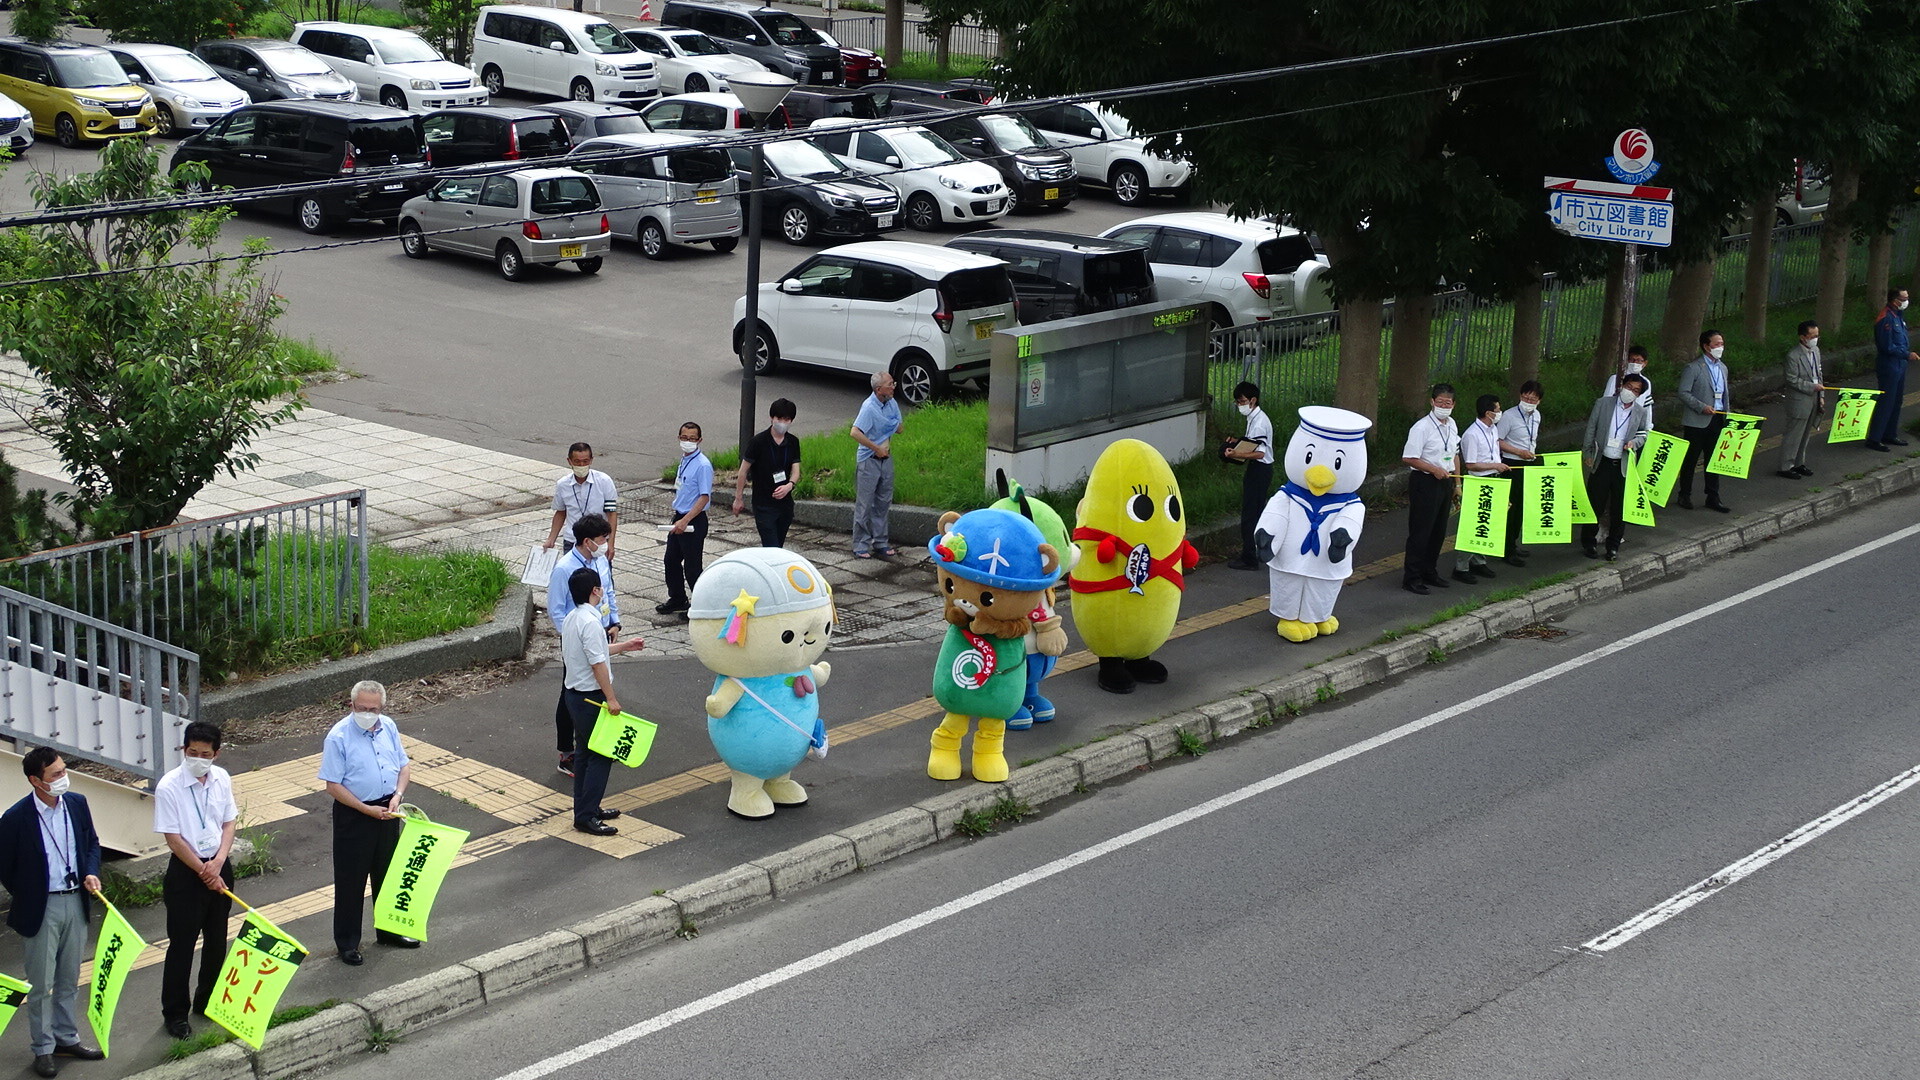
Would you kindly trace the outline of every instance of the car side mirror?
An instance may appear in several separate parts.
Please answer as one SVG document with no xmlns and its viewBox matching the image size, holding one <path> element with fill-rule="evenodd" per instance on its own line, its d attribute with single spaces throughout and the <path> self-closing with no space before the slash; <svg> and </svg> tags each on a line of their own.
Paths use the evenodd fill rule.
<svg viewBox="0 0 1920 1080">
<path fill-rule="evenodd" d="M 965 144 L 974 149 L 984 150 L 988 147 L 984 137 L 976 136 L 965 140 Z"/>
<path fill-rule="evenodd" d="M 803 288 L 802 282 L 797 279 L 787 279 L 780 282 L 777 288 L 779 292 L 786 294 L 800 294 Z"/>
<path fill-rule="evenodd" d="M 261 78 L 262 72 L 258 66 L 245 68 L 245 74 L 250 77 Z"/>
<path fill-rule="evenodd" d="M 550 41 L 547 46 L 550 50 L 563 52 L 567 50 L 564 43 L 559 41 Z"/>
<path fill-rule="evenodd" d="M 136 84 L 144 84 L 146 80 L 144 74 L 134 73 L 128 73 L 128 80 Z"/>
<path fill-rule="evenodd" d="M 1088 133 L 1090 137 L 1096 140 L 1104 140 L 1107 136 L 1101 127 L 1096 126 L 1089 129 Z"/>
<path fill-rule="evenodd" d="M 757 34 L 748 34 L 744 39 L 747 44 L 756 45 L 764 44 L 764 40 Z"/>
<path fill-rule="evenodd" d="M 896 156 L 889 156 L 885 158 L 883 163 L 888 166 L 895 167 L 901 166 L 901 160 Z"/>
</svg>

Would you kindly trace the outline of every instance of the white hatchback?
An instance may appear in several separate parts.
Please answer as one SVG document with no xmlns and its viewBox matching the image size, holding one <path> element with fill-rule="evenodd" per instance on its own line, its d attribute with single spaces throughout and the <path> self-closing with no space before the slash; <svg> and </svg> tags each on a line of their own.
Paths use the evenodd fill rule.
<svg viewBox="0 0 1920 1080">
<path fill-rule="evenodd" d="M 846 161 L 860 171 L 879 177 L 902 192 L 905 223 L 918 230 L 931 230 L 944 223 L 987 223 L 1008 215 L 1011 208 L 1010 194 L 999 171 L 990 165 L 967 158 L 939 136 L 923 127 L 898 127 L 856 131 L 838 131 L 833 128 L 862 122 L 842 117 L 818 120 L 807 129 L 809 141 Z"/>
<path fill-rule="evenodd" d="M 246 92 L 224 79 L 203 60 L 189 51 L 172 45 L 139 43 L 115 43 L 104 46 L 130 78 L 148 91 L 155 100 L 155 130 L 157 134 L 182 136 L 200 131 L 250 100 Z"/>
<path fill-rule="evenodd" d="M 901 399 L 915 406 L 944 394 L 955 380 L 986 378 L 993 331 L 1017 324 L 1014 295 L 1004 261 L 975 253 L 909 242 L 867 241 L 826 249 L 802 262 L 779 281 L 759 284 L 759 324 L 754 353 L 756 373 L 766 373 L 789 361 L 867 374 L 886 370 L 895 377 Z M 746 329 L 744 297 L 734 305 L 733 351 L 737 354 Z"/>
<path fill-rule="evenodd" d="M 387 107 L 409 111 L 487 104 L 491 97 L 473 70 L 445 60 L 433 46 L 411 31 L 343 22 L 320 21 L 295 23 L 292 40 L 319 56 L 337 73 L 354 83 L 362 101 L 378 101 Z"/>
</svg>

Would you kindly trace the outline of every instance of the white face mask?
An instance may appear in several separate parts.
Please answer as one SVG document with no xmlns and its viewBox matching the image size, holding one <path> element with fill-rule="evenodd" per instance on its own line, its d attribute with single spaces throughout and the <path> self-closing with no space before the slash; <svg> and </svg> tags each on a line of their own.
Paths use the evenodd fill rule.
<svg viewBox="0 0 1920 1080">
<path fill-rule="evenodd" d="M 207 776 L 214 765 L 213 758 L 185 757 L 183 763 L 188 774 L 197 779 Z"/>
<path fill-rule="evenodd" d="M 1639 373 L 1643 371 L 1645 366 L 1644 362 L 1630 361 L 1626 366 L 1627 373 Z"/>
<path fill-rule="evenodd" d="M 355 711 L 351 715 L 354 722 L 362 731 L 370 731 L 378 724 L 380 717 L 379 713 Z"/>
<path fill-rule="evenodd" d="M 1716 361 L 1721 359 L 1724 352 L 1724 347 L 1714 347 L 1707 350 L 1707 355 Z"/>
<path fill-rule="evenodd" d="M 1619 399 L 1623 405 L 1630 405 L 1637 399 L 1638 393 L 1631 389 L 1622 389 L 1619 393 Z"/>
<path fill-rule="evenodd" d="M 1504 414 L 1504 410 L 1495 410 L 1491 416 L 1486 421 L 1489 426 L 1496 425 Z"/>
<path fill-rule="evenodd" d="M 1807 338 L 1805 344 L 1808 349 L 1812 349 L 1817 348 L 1819 339 L 1818 335 L 1814 335 L 1814 336 Z"/>
<path fill-rule="evenodd" d="M 1517 406 L 1523 415 L 1530 416 L 1534 414 L 1538 407 L 1536 403 L 1521 401 Z"/>
<path fill-rule="evenodd" d="M 1236 406 L 1237 410 L 1242 417 L 1250 417 L 1254 407 L 1249 404 L 1241 404 Z"/>
<path fill-rule="evenodd" d="M 70 787 L 70 778 L 65 774 L 48 784 L 48 793 L 57 798 L 67 793 Z"/>
<path fill-rule="evenodd" d="M 576 465 L 571 467 L 571 471 L 576 478 L 583 480 L 587 478 L 590 472 L 590 466 L 582 466 Z"/>
<path fill-rule="evenodd" d="M 779 435 L 784 435 L 789 431 L 790 427 L 789 423 L 781 421 L 773 421 L 770 426 L 774 434 Z"/>
<path fill-rule="evenodd" d="M 682 454 L 692 454 L 698 449 L 699 443 L 694 441 L 682 440 L 678 444 Z"/>
<path fill-rule="evenodd" d="M 1439 407 L 1435 406 L 1432 411 L 1433 417 L 1438 420 L 1445 420 L 1451 417 L 1452 411 L 1452 407 Z"/>
<path fill-rule="evenodd" d="M 1898 301 L 1896 308 L 1903 311 L 1907 308 L 1910 301 L 1905 299 Z"/>
</svg>

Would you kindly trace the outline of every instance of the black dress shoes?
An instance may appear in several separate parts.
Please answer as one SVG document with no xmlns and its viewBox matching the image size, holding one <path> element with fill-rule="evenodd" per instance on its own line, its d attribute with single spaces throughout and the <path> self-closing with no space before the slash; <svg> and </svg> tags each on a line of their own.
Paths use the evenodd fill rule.
<svg viewBox="0 0 1920 1080">
<path fill-rule="evenodd" d="M 1677 499 L 1677 505 L 1681 508 L 1690 510 L 1694 508 L 1694 504 L 1689 496 L 1682 496 Z"/>
<path fill-rule="evenodd" d="M 1894 437 L 1884 440 L 1887 445 L 1904 447 L 1910 445 L 1908 441 L 1897 437 Z"/>
<path fill-rule="evenodd" d="M 185 1020 L 173 1020 L 165 1023 L 165 1030 L 170 1037 L 176 1039 L 187 1039 L 191 1037 L 192 1031 L 190 1024 Z"/>
<path fill-rule="evenodd" d="M 33 1058 L 32 1067 L 34 1072 L 39 1076 L 45 1078 L 52 1078 L 57 1076 L 59 1067 L 51 1055 L 38 1055 Z"/>
<path fill-rule="evenodd" d="M 1472 573 L 1464 571 L 1455 571 L 1452 575 L 1453 580 L 1461 582 L 1465 584 L 1477 584 L 1479 579 Z"/>
<path fill-rule="evenodd" d="M 1450 583 L 1444 578 L 1437 575 L 1432 576 L 1424 576 L 1420 579 L 1423 583 L 1431 588 L 1450 588 Z"/>
<path fill-rule="evenodd" d="M 1418 595 L 1427 595 L 1431 592 L 1428 587 L 1423 581 L 1416 580 L 1402 582 L 1405 590 Z"/>
<path fill-rule="evenodd" d="M 1869 441 L 1864 443 L 1865 448 L 1872 451 L 1887 453 L 1891 451 L 1888 446 L 1876 441 Z"/>
<path fill-rule="evenodd" d="M 364 957 L 358 948 L 340 951 L 340 957 L 341 961 L 349 966 L 361 966 L 364 962 Z"/>
<path fill-rule="evenodd" d="M 385 931 L 376 931 L 376 939 L 379 943 L 398 948 L 407 949 L 418 949 L 422 943 L 417 939 Z"/>
<path fill-rule="evenodd" d="M 1799 479 L 1800 474 L 1796 471 L 1792 469 L 1778 470 L 1775 475 L 1781 478 L 1791 480 Z"/>
<path fill-rule="evenodd" d="M 1600 558 L 1600 552 L 1596 545 L 1591 544 L 1587 544 L 1583 546 L 1583 552 L 1586 557 L 1592 559 L 1596 559 Z"/>
<path fill-rule="evenodd" d="M 1488 566 L 1483 564 L 1474 566 L 1470 569 L 1470 573 L 1485 579 L 1493 579 L 1498 575 Z"/>
<path fill-rule="evenodd" d="M 1795 465 L 1792 470 L 1796 475 L 1802 478 L 1807 478 L 1814 475 L 1813 471 L 1807 468 L 1803 465 Z"/>
<path fill-rule="evenodd" d="M 1707 508 L 1714 511 L 1724 513 L 1731 513 L 1731 508 L 1723 503 L 1718 501 L 1711 501 L 1705 504 Z"/>
<path fill-rule="evenodd" d="M 576 822 L 574 827 L 577 831 L 597 836 L 609 836 L 617 834 L 618 829 L 601 821 L 595 820 L 587 822 Z"/>
<path fill-rule="evenodd" d="M 55 1046 L 53 1055 L 83 1060 L 94 1061 L 103 1060 L 106 1056 L 101 1050 L 77 1043 Z"/>
<path fill-rule="evenodd" d="M 595 812 L 595 819 L 602 821 L 615 819 L 621 816 L 622 811 L 615 809 L 607 809 L 603 808 Z"/>
</svg>

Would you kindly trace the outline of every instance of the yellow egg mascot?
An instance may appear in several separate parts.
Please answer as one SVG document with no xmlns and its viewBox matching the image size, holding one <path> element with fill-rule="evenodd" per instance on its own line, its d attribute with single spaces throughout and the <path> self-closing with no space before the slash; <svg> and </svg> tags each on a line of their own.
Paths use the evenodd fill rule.
<svg viewBox="0 0 1920 1080">
<path fill-rule="evenodd" d="M 1198 565 L 1198 553 L 1185 539 L 1184 511 L 1177 481 L 1164 457 L 1152 446 L 1136 439 L 1119 439 L 1104 450 L 1091 471 L 1085 495 L 1077 506 L 1073 540 L 1081 555 L 1068 579 L 1075 627 L 1099 662 L 1099 687 L 1114 693 L 1131 693 L 1136 682 L 1159 683 L 1166 681 L 1166 667 L 1149 657 L 1164 644 L 1177 618 L 1185 574 Z"/>
</svg>

